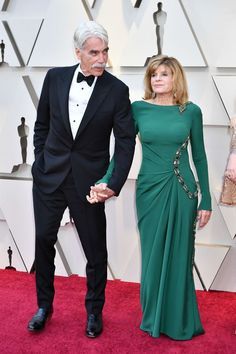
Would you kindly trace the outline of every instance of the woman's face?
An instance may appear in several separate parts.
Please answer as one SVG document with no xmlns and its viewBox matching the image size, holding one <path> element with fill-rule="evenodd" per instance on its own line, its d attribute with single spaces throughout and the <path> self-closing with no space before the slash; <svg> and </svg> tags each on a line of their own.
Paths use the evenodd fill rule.
<svg viewBox="0 0 236 354">
<path fill-rule="evenodd" d="M 160 65 L 153 73 L 151 76 L 151 86 L 154 93 L 158 95 L 167 94 L 169 94 L 173 96 L 173 76 L 171 71 L 170 68 L 164 65 Z"/>
</svg>

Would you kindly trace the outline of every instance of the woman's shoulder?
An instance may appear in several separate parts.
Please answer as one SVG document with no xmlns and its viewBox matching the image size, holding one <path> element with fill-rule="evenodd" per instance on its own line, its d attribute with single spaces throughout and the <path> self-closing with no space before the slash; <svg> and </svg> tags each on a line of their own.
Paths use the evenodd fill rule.
<svg viewBox="0 0 236 354">
<path fill-rule="evenodd" d="M 132 102 L 131 107 L 132 107 L 132 111 L 134 114 L 138 114 L 141 110 L 142 111 L 143 106 L 145 101 L 141 100 L 137 100 L 137 101 Z"/>
<path fill-rule="evenodd" d="M 191 101 L 188 101 L 185 105 L 185 109 L 182 111 L 186 110 L 187 115 L 193 119 L 198 119 L 202 120 L 202 112 L 200 107 L 196 104 Z"/>
<path fill-rule="evenodd" d="M 192 112 L 201 113 L 201 108 L 195 103 L 191 101 L 188 101 L 186 105 L 187 105 L 188 109 L 192 111 Z"/>
<path fill-rule="evenodd" d="M 137 109 L 138 110 L 146 109 L 149 105 L 149 108 L 155 105 L 151 104 L 150 100 L 146 100 L 142 99 L 142 100 L 133 101 L 132 104 L 132 109 L 135 110 Z"/>
<path fill-rule="evenodd" d="M 146 102 L 143 100 L 136 100 L 138 101 L 133 101 L 132 103 L 132 107 L 135 107 L 139 106 L 143 104 L 143 102 Z"/>
</svg>

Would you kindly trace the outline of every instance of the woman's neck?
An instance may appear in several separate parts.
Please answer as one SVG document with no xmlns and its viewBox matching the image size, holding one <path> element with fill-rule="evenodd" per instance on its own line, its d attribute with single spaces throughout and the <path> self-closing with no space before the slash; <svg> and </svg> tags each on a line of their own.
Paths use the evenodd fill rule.
<svg viewBox="0 0 236 354">
<path fill-rule="evenodd" d="M 159 105 L 172 105 L 176 104 L 174 99 L 173 95 L 168 95 L 170 94 L 164 95 L 164 94 L 162 95 L 158 95 L 154 98 L 152 100 L 153 103 Z"/>
</svg>

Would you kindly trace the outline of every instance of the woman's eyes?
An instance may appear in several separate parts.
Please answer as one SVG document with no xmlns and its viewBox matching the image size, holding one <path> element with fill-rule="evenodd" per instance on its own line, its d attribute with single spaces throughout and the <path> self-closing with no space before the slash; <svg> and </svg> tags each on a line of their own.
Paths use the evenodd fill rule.
<svg viewBox="0 0 236 354">
<path fill-rule="evenodd" d="M 168 73 L 163 73 L 159 74 L 158 75 L 156 74 L 152 74 L 151 77 L 159 77 L 166 76 L 164 77 L 168 76 Z"/>
</svg>

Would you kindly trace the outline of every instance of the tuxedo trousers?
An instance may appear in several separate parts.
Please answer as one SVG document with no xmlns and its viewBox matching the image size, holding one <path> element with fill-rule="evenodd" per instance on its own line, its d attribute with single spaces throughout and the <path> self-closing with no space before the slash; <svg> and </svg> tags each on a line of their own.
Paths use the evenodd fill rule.
<svg viewBox="0 0 236 354">
<path fill-rule="evenodd" d="M 55 245 L 59 228 L 64 211 L 68 207 L 72 218 L 76 227 L 87 261 L 86 267 L 87 285 L 87 291 L 85 299 L 85 305 L 88 314 L 98 314 L 102 311 L 105 300 L 105 288 L 107 280 L 107 258 L 106 235 L 106 221 L 104 203 L 89 204 L 86 200 L 82 201 L 77 192 L 71 171 L 60 187 L 51 194 L 44 193 L 34 181 L 33 186 L 33 197 L 36 235 L 35 256 L 36 286 L 38 306 L 47 308 L 52 306 L 55 292 L 54 285 L 54 277 L 55 267 L 54 263 L 55 253 Z M 68 243 L 70 241 L 68 234 Z"/>
</svg>

